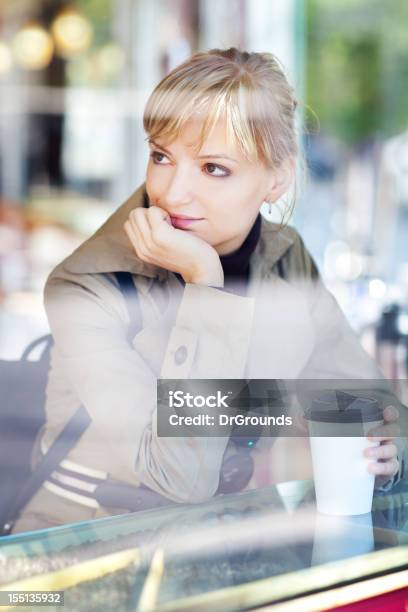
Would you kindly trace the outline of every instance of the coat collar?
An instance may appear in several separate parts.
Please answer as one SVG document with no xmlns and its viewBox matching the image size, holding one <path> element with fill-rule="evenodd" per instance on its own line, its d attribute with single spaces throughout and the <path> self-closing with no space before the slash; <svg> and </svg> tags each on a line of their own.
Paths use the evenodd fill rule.
<svg viewBox="0 0 408 612">
<path fill-rule="evenodd" d="M 143 207 L 147 196 L 144 182 L 107 220 L 90 238 L 83 243 L 68 257 L 63 261 L 63 267 L 69 272 L 78 274 L 101 273 L 124 271 L 164 281 L 168 276 L 168 271 L 155 265 L 144 262 L 137 257 L 123 227 L 130 213 L 134 208 Z M 279 225 L 269 222 L 262 216 L 261 236 L 254 253 L 269 270 L 283 255 L 294 242 L 296 234 L 289 228 L 279 229 Z"/>
</svg>

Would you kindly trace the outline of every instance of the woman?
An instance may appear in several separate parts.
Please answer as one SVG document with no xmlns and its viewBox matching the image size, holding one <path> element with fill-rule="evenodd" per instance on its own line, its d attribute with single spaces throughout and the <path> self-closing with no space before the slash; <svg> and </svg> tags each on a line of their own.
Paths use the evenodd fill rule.
<svg viewBox="0 0 408 612">
<path fill-rule="evenodd" d="M 334 301 L 321 284 L 316 267 L 294 229 L 277 227 L 260 216 L 260 206 L 266 201 L 270 206 L 288 192 L 294 179 L 297 150 L 294 124 L 296 101 L 279 64 L 272 55 L 228 49 L 196 54 L 162 80 L 149 98 L 143 119 L 151 150 L 145 182 L 100 229 L 52 272 L 45 287 L 45 306 L 55 340 L 47 396 L 47 426 L 38 444 L 34 464 L 51 443 L 81 402 L 85 406 L 93 422 L 64 462 L 29 503 L 13 531 L 30 529 L 93 518 L 127 510 L 119 505 L 101 506 L 92 496 L 96 484 L 111 480 L 142 488 L 168 501 L 197 503 L 214 495 L 219 487 L 220 473 L 229 448 L 229 438 L 161 437 L 157 435 L 156 379 L 325 378 L 380 377 L 351 332 Z M 367 452 L 375 460 L 367 468 L 377 475 L 377 486 L 390 486 L 401 477 L 393 433 L 385 425 L 381 433 L 382 445 Z M 131 272 L 136 289 L 143 319 L 130 347 L 127 341 L 128 313 L 114 274 L 117 270 Z M 396 419 L 396 410 L 390 407 L 383 412 L 386 422 Z"/>
</svg>

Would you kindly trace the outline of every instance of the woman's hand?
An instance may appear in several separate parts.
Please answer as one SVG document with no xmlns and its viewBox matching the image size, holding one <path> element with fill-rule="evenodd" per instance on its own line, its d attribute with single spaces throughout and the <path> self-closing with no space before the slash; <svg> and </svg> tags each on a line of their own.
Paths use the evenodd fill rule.
<svg viewBox="0 0 408 612">
<path fill-rule="evenodd" d="M 123 227 L 138 257 L 144 261 L 180 274 L 185 282 L 215 286 L 223 286 L 224 276 L 219 256 L 215 249 L 203 240 L 186 231 L 177 229 L 172 226 L 169 215 L 161 208 L 154 206 L 147 209 L 139 208 L 133 209 Z"/>
<path fill-rule="evenodd" d="M 372 447 L 364 449 L 364 455 L 369 458 L 378 460 L 369 463 L 368 468 L 369 472 L 376 475 L 375 484 L 376 487 L 382 486 L 393 476 L 398 472 L 399 466 L 399 462 L 397 458 L 397 448 L 394 442 L 395 438 L 399 436 L 400 432 L 399 427 L 396 423 L 399 417 L 399 412 L 397 408 L 393 406 L 388 406 L 383 410 L 384 424 L 370 430 L 367 435 L 368 439 L 374 441 L 380 441 L 380 445 L 376 447 Z"/>
<path fill-rule="evenodd" d="M 399 462 L 397 456 L 398 449 L 394 442 L 395 438 L 400 435 L 400 430 L 397 423 L 399 416 L 399 412 L 397 408 L 393 406 L 387 406 L 383 412 L 384 424 L 370 430 L 367 434 L 368 441 L 379 441 L 381 445 L 374 447 L 369 447 L 364 450 L 364 456 L 371 459 L 377 459 L 368 464 L 368 471 L 376 475 L 375 486 L 379 487 L 384 484 L 398 472 L 399 466 Z M 296 415 L 294 421 L 300 432 L 307 435 L 308 429 L 306 420 L 300 411 Z"/>
</svg>

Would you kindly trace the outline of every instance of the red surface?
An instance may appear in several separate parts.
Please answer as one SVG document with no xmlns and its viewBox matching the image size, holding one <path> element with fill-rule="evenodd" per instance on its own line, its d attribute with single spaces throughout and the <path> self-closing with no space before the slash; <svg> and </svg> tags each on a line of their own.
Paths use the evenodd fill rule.
<svg viewBox="0 0 408 612">
<path fill-rule="evenodd" d="M 351 604 L 329 609 L 338 612 L 344 611 L 349 612 L 408 612 L 408 587 L 398 590 Z"/>
</svg>

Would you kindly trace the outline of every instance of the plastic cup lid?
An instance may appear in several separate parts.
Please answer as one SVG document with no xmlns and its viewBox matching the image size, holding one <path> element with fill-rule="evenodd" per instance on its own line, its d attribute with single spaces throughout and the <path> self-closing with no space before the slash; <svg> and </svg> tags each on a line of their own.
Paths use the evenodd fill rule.
<svg viewBox="0 0 408 612">
<path fill-rule="evenodd" d="M 362 398 L 340 391 L 321 394 L 318 398 L 314 399 L 311 408 L 305 411 L 305 418 L 313 421 L 333 423 L 349 423 L 379 421 L 383 421 L 383 414 L 378 402 L 375 398 L 366 397 Z"/>
</svg>

